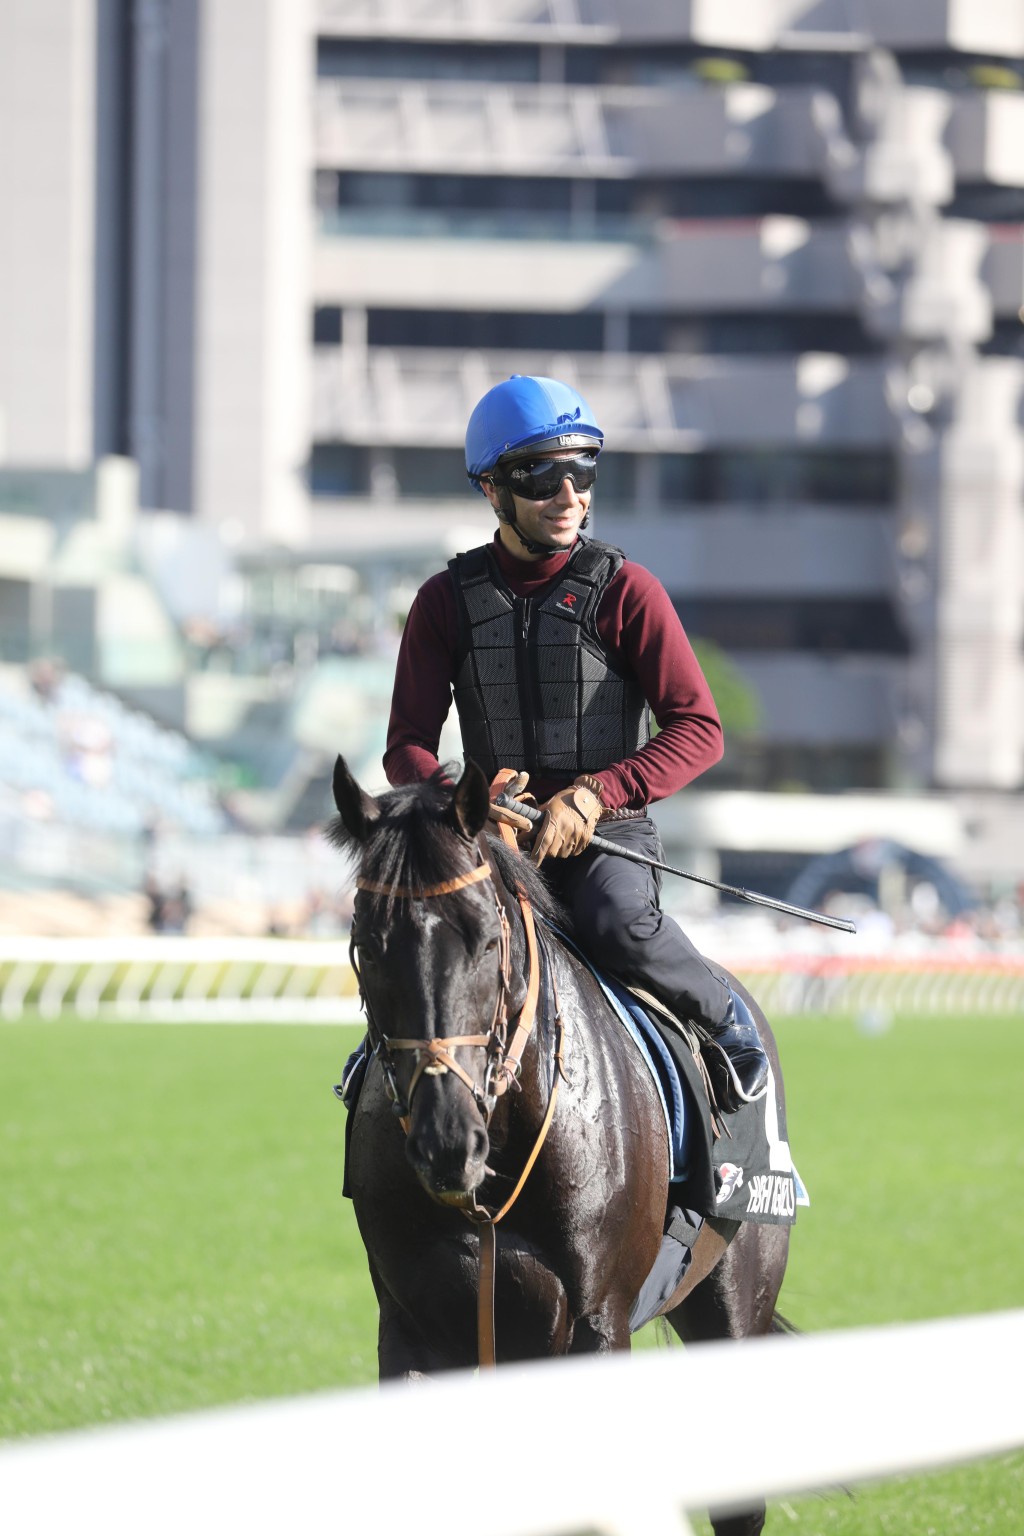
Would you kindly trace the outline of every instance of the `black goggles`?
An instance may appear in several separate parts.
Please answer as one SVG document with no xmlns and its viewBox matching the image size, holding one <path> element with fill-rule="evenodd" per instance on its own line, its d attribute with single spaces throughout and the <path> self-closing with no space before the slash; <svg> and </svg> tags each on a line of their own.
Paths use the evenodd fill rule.
<svg viewBox="0 0 1024 1536">
<path fill-rule="evenodd" d="M 565 478 L 570 479 L 578 493 L 589 490 L 596 482 L 597 466 L 596 454 L 588 452 L 564 458 L 546 458 L 519 461 L 500 470 L 504 483 L 516 494 L 527 500 L 536 501 L 548 500 L 557 495 Z"/>
</svg>

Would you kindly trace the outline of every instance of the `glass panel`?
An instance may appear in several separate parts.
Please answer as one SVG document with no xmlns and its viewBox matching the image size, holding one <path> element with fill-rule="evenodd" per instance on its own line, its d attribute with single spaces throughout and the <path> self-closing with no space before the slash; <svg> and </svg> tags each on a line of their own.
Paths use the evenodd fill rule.
<svg viewBox="0 0 1024 1536">
<path fill-rule="evenodd" d="M 659 501 L 663 503 L 680 503 L 699 502 L 707 500 L 706 456 L 698 454 L 662 454 L 657 459 L 658 470 Z"/>
<path fill-rule="evenodd" d="M 718 503 L 725 502 L 788 504 L 814 502 L 888 504 L 895 498 L 896 478 L 893 456 L 886 452 L 853 453 L 848 451 L 789 451 L 765 448 L 707 454 L 705 499 Z"/>
<path fill-rule="evenodd" d="M 601 351 L 603 342 L 603 317 L 595 314 L 533 314 L 462 312 L 447 310 L 376 309 L 368 312 L 368 341 L 371 346 L 451 347 L 490 350 L 514 350 Z"/>
<path fill-rule="evenodd" d="M 341 341 L 341 310 L 339 306 L 320 306 L 314 309 L 313 324 L 313 337 L 314 345 L 339 345 Z"/>
<path fill-rule="evenodd" d="M 634 455 L 618 452 L 602 452 L 599 459 L 596 492 L 600 505 L 634 504 L 636 497 L 636 459 Z"/>
<path fill-rule="evenodd" d="M 411 498 L 436 498 L 467 497 L 477 494 L 467 479 L 464 456 L 462 451 L 451 449 L 413 448 L 395 448 L 392 456 L 399 494 Z"/>
<path fill-rule="evenodd" d="M 897 655 L 909 655 L 909 642 L 892 605 L 887 599 L 833 598 L 823 599 L 710 596 L 673 600 L 688 634 L 713 641 L 728 651 L 797 651 Z"/>
<path fill-rule="evenodd" d="M 366 496 L 369 492 L 369 453 L 365 447 L 345 444 L 313 444 L 309 468 L 310 489 L 313 496 Z"/>
<path fill-rule="evenodd" d="M 317 50 L 317 72 L 320 77 L 335 78 L 494 80 L 504 82 L 536 82 L 539 78 L 539 49 L 532 46 L 419 43 L 407 40 L 354 40 L 320 37 Z"/>
</svg>

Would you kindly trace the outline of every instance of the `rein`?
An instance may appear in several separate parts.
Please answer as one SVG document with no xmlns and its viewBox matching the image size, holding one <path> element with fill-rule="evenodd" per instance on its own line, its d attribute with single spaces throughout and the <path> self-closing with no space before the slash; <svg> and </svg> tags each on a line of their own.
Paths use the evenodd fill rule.
<svg viewBox="0 0 1024 1536">
<path fill-rule="evenodd" d="M 500 880 L 483 834 L 477 839 L 481 861 L 476 867 L 442 883 L 420 888 L 395 886 L 358 878 L 357 889 L 401 899 L 418 900 L 443 896 L 488 879 L 492 882 L 499 925 L 499 985 L 491 1025 L 486 1033 L 425 1039 L 388 1037 L 375 1024 L 358 968 L 355 937 L 350 943 L 350 953 L 371 1038 L 384 1070 L 387 1091 L 405 1134 L 409 1133 L 412 1098 L 423 1077 L 453 1074 L 469 1090 L 488 1126 L 499 1096 L 518 1085 L 523 1055 L 535 1025 L 540 988 L 540 964 L 536 926 L 530 899 L 520 891 L 516 896 L 522 916 L 527 955 L 527 992 L 510 1040 L 508 1034 L 511 987 L 511 926 L 500 896 Z M 552 969 L 552 988 L 555 1005 L 555 1070 L 548 1105 L 532 1149 L 508 1199 L 495 1212 L 478 1203 L 473 1192 L 438 1201 L 456 1209 L 479 1228 L 478 1355 L 480 1368 L 493 1369 L 496 1362 L 494 1335 L 494 1291 L 496 1260 L 495 1226 L 515 1204 L 540 1153 L 553 1120 L 560 1080 L 567 1076 L 563 1057 L 564 1023 Z M 482 1088 L 450 1054 L 458 1046 L 486 1048 L 489 1057 Z M 397 1082 L 393 1052 L 412 1051 L 417 1061 L 404 1099 Z M 506 824 L 497 824 L 505 844 L 517 848 L 515 836 Z"/>
</svg>

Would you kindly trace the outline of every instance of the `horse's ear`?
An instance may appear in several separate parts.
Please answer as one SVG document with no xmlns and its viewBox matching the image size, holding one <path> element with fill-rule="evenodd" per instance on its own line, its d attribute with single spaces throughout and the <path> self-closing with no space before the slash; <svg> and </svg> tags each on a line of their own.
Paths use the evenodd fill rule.
<svg viewBox="0 0 1024 1536">
<path fill-rule="evenodd" d="M 370 828 L 380 815 L 380 809 L 377 801 L 360 787 L 350 772 L 343 757 L 339 755 L 336 760 L 333 775 L 333 795 L 339 814 L 339 820 L 330 824 L 327 830 L 328 839 L 340 846 L 351 839 L 361 844 L 366 840 Z"/>
<path fill-rule="evenodd" d="M 469 839 L 475 838 L 486 824 L 490 807 L 488 782 L 483 772 L 472 760 L 467 758 L 463 773 L 456 787 L 453 803 L 453 812 L 457 828 L 463 836 Z"/>
</svg>

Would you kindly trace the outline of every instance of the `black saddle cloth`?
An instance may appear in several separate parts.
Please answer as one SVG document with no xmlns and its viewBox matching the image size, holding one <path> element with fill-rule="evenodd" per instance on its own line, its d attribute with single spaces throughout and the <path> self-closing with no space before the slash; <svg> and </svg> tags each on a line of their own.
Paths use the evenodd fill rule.
<svg viewBox="0 0 1024 1536">
<path fill-rule="evenodd" d="M 741 1104 L 732 1114 L 712 1109 L 691 1045 L 681 1030 L 653 1009 L 648 1013 L 674 1062 L 688 1093 L 687 1109 L 693 1116 L 688 1137 L 687 1179 L 673 1186 L 673 1198 L 704 1216 L 789 1225 L 796 1219 L 797 1188 L 788 1143 L 785 1107 L 773 1073 L 766 1094 L 752 1104 Z"/>
</svg>

